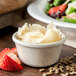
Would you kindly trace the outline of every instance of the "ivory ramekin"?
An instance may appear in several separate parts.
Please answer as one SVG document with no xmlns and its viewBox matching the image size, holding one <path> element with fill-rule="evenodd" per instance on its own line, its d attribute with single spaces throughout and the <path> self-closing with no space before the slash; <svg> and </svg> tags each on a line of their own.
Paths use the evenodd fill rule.
<svg viewBox="0 0 76 76">
<path fill-rule="evenodd" d="M 39 44 L 25 43 L 17 39 L 16 36 L 17 32 L 13 34 L 12 39 L 13 40 L 15 44 L 17 49 L 18 55 L 21 61 L 25 64 L 30 65 L 28 66 L 39 67 L 44 67 L 49 66 L 56 63 L 58 60 L 61 52 L 62 46 L 64 43 L 66 39 L 64 34 L 63 37 L 63 39 L 59 41 L 51 43 L 46 44 L 48 43 L 44 44 Z"/>
</svg>

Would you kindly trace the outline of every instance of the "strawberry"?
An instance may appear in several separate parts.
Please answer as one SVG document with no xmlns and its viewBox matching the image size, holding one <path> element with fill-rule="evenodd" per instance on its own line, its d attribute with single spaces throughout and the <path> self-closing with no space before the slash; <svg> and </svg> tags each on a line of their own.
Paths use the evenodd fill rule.
<svg viewBox="0 0 76 76">
<path fill-rule="evenodd" d="M 6 54 L 9 56 L 9 57 L 19 64 L 21 64 L 21 63 L 18 57 L 13 53 Z"/>
<path fill-rule="evenodd" d="M 5 55 L 12 52 L 13 53 L 17 55 L 17 49 L 16 48 L 8 49 L 10 48 L 6 48 L 0 52 L 0 55 Z"/>
<path fill-rule="evenodd" d="M 0 59 L 5 55 L 10 54 L 8 53 L 13 53 L 17 55 L 17 49 L 16 48 L 8 49 L 10 48 L 6 48 L 0 52 Z"/>
<path fill-rule="evenodd" d="M 10 50 L 15 54 L 18 55 L 17 50 L 17 48 L 15 47 Z"/>
<path fill-rule="evenodd" d="M 59 11 L 60 11 L 60 13 L 64 12 L 67 6 L 67 4 L 63 4 L 56 7 L 52 7 L 48 12 L 49 12 L 49 15 L 56 13 Z"/>
<path fill-rule="evenodd" d="M 0 59 L 6 54 L 10 52 L 10 49 L 8 48 L 6 48 L 0 52 Z"/>
<path fill-rule="evenodd" d="M 0 68 L 7 71 L 19 71 L 23 69 L 23 67 L 11 58 L 10 55 L 5 55 L 2 59 L 0 64 Z"/>
</svg>

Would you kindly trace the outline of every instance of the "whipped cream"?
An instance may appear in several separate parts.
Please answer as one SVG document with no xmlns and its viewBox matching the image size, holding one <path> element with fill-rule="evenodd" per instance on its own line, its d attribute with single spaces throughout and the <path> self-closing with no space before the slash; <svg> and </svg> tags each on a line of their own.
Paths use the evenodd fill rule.
<svg viewBox="0 0 76 76">
<path fill-rule="evenodd" d="M 46 43 L 50 43 L 58 41 L 62 39 L 62 33 L 58 28 L 57 30 L 56 26 L 52 23 L 48 25 L 46 26 L 48 27 L 45 27 L 39 24 L 31 24 L 33 25 L 26 23 L 21 27 L 19 27 L 16 37 L 23 42 L 28 43 L 39 44 Z"/>
</svg>

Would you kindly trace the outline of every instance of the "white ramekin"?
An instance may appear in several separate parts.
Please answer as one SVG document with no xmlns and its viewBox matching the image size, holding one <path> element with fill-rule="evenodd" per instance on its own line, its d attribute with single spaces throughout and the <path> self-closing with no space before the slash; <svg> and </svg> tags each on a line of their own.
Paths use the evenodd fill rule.
<svg viewBox="0 0 76 76">
<path fill-rule="evenodd" d="M 25 64 L 30 65 L 28 66 L 39 67 L 44 67 L 49 66 L 56 63 L 58 61 L 61 51 L 62 47 L 62 43 L 63 45 L 66 39 L 64 34 L 64 36 L 62 40 L 52 43 L 44 44 L 39 44 L 25 43 L 17 39 L 16 36 L 17 32 L 13 34 L 12 38 L 15 43 L 19 57 L 21 61 Z"/>
</svg>

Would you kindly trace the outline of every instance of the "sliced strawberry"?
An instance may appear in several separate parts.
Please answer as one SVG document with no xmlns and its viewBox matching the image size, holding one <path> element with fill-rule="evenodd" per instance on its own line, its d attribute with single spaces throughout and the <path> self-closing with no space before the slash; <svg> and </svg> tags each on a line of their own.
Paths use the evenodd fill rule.
<svg viewBox="0 0 76 76">
<path fill-rule="evenodd" d="M 21 63 L 18 57 L 13 53 L 9 53 L 8 56 L 12 59 L 19 64 L 21 64 Z"/>
<path fill-rule="evenodd" d="M 60 11 L 60 13 L 64 12 L 67 6 L 67 4 L 63 4 L 56 7 L 53 7 L 48 11 L 49 15 L 56 13 L 59 11 Z"/>
<path fill-rule="evenodd" d="M 15 47 L 10 50 L 15 54 L 18 55 L 17 50 L 17 48 Z"/>
<path fill-rule="evenodd" d="M 13 53 L 17 55 L 17 49 L 16 48 L 8 49 L 10 48 L 6 48 L 0 52 L 0 59 L 5 55 L 10 54 L 8 53 Z"/>
<path fill-rule="evenodd" d="M 0 59 L 6 54 L 10 52 L 10 49 L 8 48 L 6 48 L 0 52 Z"/>
<path fill-rule="evenodd" d="M 23 69 L 23 67 L 12 59 L 7 55 L 5 55 L 2 59 L 0 64 L 0 68 L 7 71 L 19 71 Z"/>
</svg>

